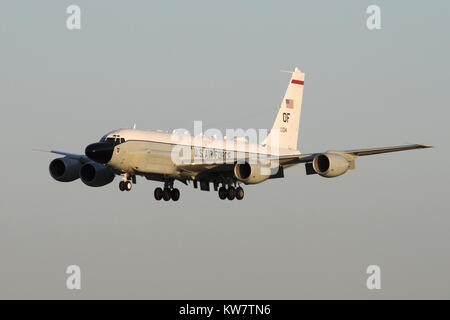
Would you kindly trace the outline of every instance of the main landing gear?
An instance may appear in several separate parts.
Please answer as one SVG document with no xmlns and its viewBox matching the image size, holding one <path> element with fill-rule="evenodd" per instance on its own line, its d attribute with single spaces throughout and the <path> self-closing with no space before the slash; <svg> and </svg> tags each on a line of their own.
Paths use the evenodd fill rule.
<svg viewBox="0 0 450 320">
<path fill-rule="evenodd" d="M 230 200 L 234 200 L 235 198 L 238 200 L 242 200 L 244 197 L 244 191 L 242 187 L 238 187 L 236 188 L 230 185 L 227 189 L 223 186 L 219 188 L 218 193 L 220 199 L 223 200 L 227 199 Z"/>
<path fill-rule="evenodd" d="M 155 199 L 159 201 L 159 200 L 163 199 L 164 201 L 168 201 L 171 199 L 174 201 L 178 201 L 180 197 L 180 193 L 179 189 L 175 188 L 173 188 L 173 181 L 169 182 L 165 182 L 164 187 L 164 189 L 157 187 L 154 191 L 154 195 Z"/>
</svg>

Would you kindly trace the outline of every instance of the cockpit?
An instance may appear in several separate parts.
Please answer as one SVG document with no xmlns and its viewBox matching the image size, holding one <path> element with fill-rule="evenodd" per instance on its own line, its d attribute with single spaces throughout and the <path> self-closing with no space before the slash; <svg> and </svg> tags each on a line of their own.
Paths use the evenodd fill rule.
<svg viewBox="0 0 450 320">
<path fill-rule="evenodd" d="M 111 136 L 107 135 L 103 136 L 100 140 L 100 142 L 106 142 L 110 143 L 115 146 L 116 145 L 123 143 L 126 141 L 125 138 L 121 137 L 118 135 L 115 134 Z"/>
</svg>

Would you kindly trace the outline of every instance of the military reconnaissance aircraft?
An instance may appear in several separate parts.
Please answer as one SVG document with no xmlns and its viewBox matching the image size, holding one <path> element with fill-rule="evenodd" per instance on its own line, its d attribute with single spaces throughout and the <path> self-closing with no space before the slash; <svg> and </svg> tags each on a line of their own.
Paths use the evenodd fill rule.
<svg viewBox="0 0 450 320">
<path fill-rule="evenodd" d="M 273 178 L 284 178 L 284 170 L 304 162 L 307 175 L 316 174 L 328 178 L 340 176 L 354 167 L 356 157 L 383 153 L 431 147 L 423 144 L 412 144 L 399 146 L 341 151 L 330 151 L 306 154 L 301 154 L 297 148 L 297 144 L 305 74 L 295 67 L 290 81 L 272 129 L 262 143 L 250 142 L 246 139 L 214 138 L 206 138 L 202 136 L 179 136 L 159 131 L 149 131 L 133 129 L 121 129 L 113 131 L 103 136 L 100 141 L 86 146 L 85 155 L 74 154 L 53 150 L 49 152 L 65 156 L 51 161 L 49 168 L 51 176 L 58 181 L 69 182 L 80 178 L 83 183 L 92 187 L 100 187 L 112 182 L 117 174 L 123 177 L 118 186 L 121 191 L 130 191 L 138 176 L 164 183 L 163 188 L 157 187 L 154 191 L 155 200 L 176 201 L 180 198 L 180 191 L 174 187 L 174 182 L 178 181 L 187 185 L 191 180 L 194 187 L 209 192 L 211 183 L 221 199 L 244 199 L 244 190 L 241 185 L 257 184 Z"/>
</svg>

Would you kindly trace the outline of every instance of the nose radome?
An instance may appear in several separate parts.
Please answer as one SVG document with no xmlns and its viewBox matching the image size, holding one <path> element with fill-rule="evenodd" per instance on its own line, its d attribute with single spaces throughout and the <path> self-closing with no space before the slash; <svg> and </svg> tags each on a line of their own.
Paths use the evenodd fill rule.
<svg viewBox="0 0 450 320">
<path fill-rule="evenodd" d="M 98 142 L 89 145 L 86 147 L 85 152 L 86 156 L 92 160 L 96 162 L 104 164 L 108 163 L 111 159 L 113 154 L 114 149 L 114 145 L 104 142 Z"/>
</svg>

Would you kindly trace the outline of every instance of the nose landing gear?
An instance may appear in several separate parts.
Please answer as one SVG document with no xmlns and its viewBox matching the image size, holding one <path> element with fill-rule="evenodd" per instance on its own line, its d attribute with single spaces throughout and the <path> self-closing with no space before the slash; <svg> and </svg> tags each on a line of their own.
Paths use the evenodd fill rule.
<svg viewBox="0 0 450 320">
<path fill-rule="evenodd" d="M 120 181 L 119 186 L 120 191 L 130 191 L 132 188 L 132 182 L 127 179 L 127 177 L 124 177 L 124 180 Z M 133 183 L 135 183 L 135 177 L 133 180 Z"/>
</svg>

